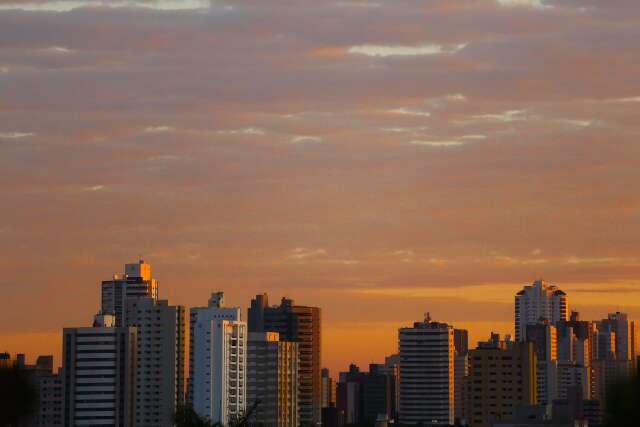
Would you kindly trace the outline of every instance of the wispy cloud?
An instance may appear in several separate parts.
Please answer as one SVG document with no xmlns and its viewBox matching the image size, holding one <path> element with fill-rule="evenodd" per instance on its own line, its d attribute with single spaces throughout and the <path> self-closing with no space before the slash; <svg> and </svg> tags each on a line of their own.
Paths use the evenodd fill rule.
<svg viewBox="0 0 640 427">
<path fill-rule="evenodd" d="M 96 192 L 105 189 L 105 186 L 103 185 L 95 185 L 93 186 L 85 187 L 84 186 L 83 191 L 90 192 Z"/>
<path fill-rule="evenodd" d="M 430 117 L 431 113 L 429 112 L 416 109 L 407 108 L 401 107 L 402 108 L 398 108 L 387 110 L 388 113 L 413 116 Z"/>
<path fill-rule="evenodd" d="M 498 113 L 493 113 L 476 115 L 472 116 L 472 119 L 482 121 L 497 122 L 501 122 L 505 123 L 512 122 L 527 120 L 528 116 L 527 114 L 527 110 L 509 110 Z"/>
<path fill-rule="evenodd" d="M 500 5 L 507 6 L 519 6 L 530 7 L 538 9 L 554 8 L 552 5 L 547 5 L 541 0 L 496 0 Z"/>
<path fill-rule="evenodd" d="M 237 135 L 252 135 L 261 136 L 266 134 L 266 131 L 260 128 L 254 127 L 247 127 L 239 129 L 223 130 L 217 131 L 222 134 Z"/>
<path fill-rule="evenodd" d="M 324 249 L 320 248 L 316 249 L 310 249 L 299 247 L 292 250 L 291 252 L 287 257 L 287 259 L 296 260 L 300 260 L 322 256 L 324 256 L 328 253 Z"/>
<path fill-rule="evenodd" d="M 114 0 L 107 1 L 103 0 L 56 0 L 42 1 L 34 0 L 32 1 L 27 0 L 23 1 L 11 1 L 0 4 L 0 10 L 48 11 L 57 12 L 68 12 L 80 8 L 98 7 L 109 8 L 123 8 L 128 7 L 145 8 L 161 10 L 179 10 L 206 9 L 210 7 L 212 2 L 209 0 Z"/>
<path fill-rule="evenodd" d="M 351 46 L 346 52 L 353 54 L 360 54 L 368 56 L 377 57 L 404 56 L 441 55 L 439 54 L 455 54 L 466 47 L 467 43 L 446 45 L 434 44 L 427 44 L 414 46 L 406 45 L 372 45 L 368 44 Z"/>
<path fill-rule="evenodd" d="M 291 143 L 298 144 L 315 144 L 320 143 L 322 142 L 322 138 L 317 136 L 312 136 L 298 135 L 300 136 L 295 136 L 290 139 Z"/>
<path fill-rule="evenodd" d="M 0 132 L 0 139 L 18 139 L 31 137 L 35 135 L 34 133 L 28 132 Z"/>
<path fill-rule="evenodd" d="M 157 126 L 150 126 L 145 128 L 144 131 L 146 133 L 162 133 L 171 132 L 175 131 L 175 128 L 170 126 L 164 125 L 159 125 Z"/>
<path fill-rule="evenodd" d="M 465 144 L 465 142 L 458 140 L 413 140 L 408 143 L 415 145 L 435 147 L 452 147 L 461 146 Z"/>
<path fill-rule="evenodd" d="M 51 46 L 49 47 L 44 49 L 43 51 L 47 53 L 58 54 L 70 54 L 75 53 L 75 50 L 62 46 Z"/>
</svg>

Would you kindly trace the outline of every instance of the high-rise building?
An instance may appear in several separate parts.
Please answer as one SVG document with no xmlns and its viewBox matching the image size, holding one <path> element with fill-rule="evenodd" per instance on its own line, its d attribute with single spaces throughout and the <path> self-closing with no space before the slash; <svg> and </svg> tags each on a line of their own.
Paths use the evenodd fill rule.
<svg viewBox="0 0 640 427">
<path fill-rule="evenodd" d="M 502 341 L 497 334 L 492 334 L 491 340 L 479 344 L 477 348 L 469 351 L 470 366 L 469 371 L 468 398 L 468 422 L 473 427 L 491 427 L 495 421 L 513 419 L 517 407 L 521 405 L 534 405 L 536 401 L 536 358 L 533 343 L 513 343 L 509 341 Z"/>
<path fill-rule="evenodd" d="M 348 371 L 340 372 L 339 376 L 339 380 L 336 387 L 336 405 L 339 411 L 343 413 L 347 424 L 357 424 L 362 421 L 363 409 L 363 391 L 366 373 L 360 371 L 359 367 L 354 364 L 350 364 Z"/>
<path fill-rule="evenodd" d="M 385 357 L 385 361 L 384 365 L 387 372 L 390 376 L 392 380 L 391 388 L 392 398 L 391 419 L 397 420 L 397 416 L 399 408 L 400 384 L 399 380 L 400 358 L 398 353 Z"/>
<path fill-rule="evenodd" d="M 541 319 L 547 319 L 553 326 L 557 322 L 563 320 L 569 320 L 569 304 L 567 295 L 555 286 L 542 280 L 537 280 L 532 285 L 526 286 L 515 295 L 515 322 L 516 340 L 521 342 L 526 340 L 526 325 L 536 324 Z"/>
<path fill-rule="evenodd" d="M 381 416 L 387 420 L 393 418 L 393 389 L 395 381 L 394 372 L 387 369 L 384 364 L 369 364 L 369 373 L 366 373 L 362 385 L 362 421 L 370 425 L 375 424 L 376 420 Z"/>
<path fill-rule="evenodd" d="M 101 290 L 101 312 L 107 314 L 111 314 L 115 316 L 116 326 L 120 327 L 126 325 L 126 300 L 130 298 L 145 297 L 158 298 L 158 282 L 151 275 L 151 265 L 140 259 L 138 263 L 125 264 L 124 273 L 122 277 L 115 275 L 112 280 L 102 281 Z"/>
<path fill-rule="evenodd" d="M 432 322 L 429 316 L 422 322 L 415 322 L 413 327 L 404 327 L 399 329 L 400 379 L 400 394 L 399 423 L 404 424 L 434 423 L 445 424 L 454 424 L 454 336 L 453 327 L 444 323 Z"/>
<path fill-rule="evenodd" d="M 329 369 L 324 368 L 321 370 L 322 384 L 322 408 L 336 406 L 336 387 L 334 379 L 330 377 Z"/>
<path fill-rule="evenodd" d="M 127 298 L 126 305 L 126 326 L 136 327 L 138 332 L 137 351 L 137 373 L 135 381 L 134 413 L 135 425 L 139 427 L 173 427 L 173 415 L 176 409 L 183 401 L 185 382 L 186 317 L 184 306 L 170 306 L 166 300 L 158 300 L 148 297 Z"/>
<path fill-rule="evenodd" d="M 558 372 L 557 349 L 557 332 L 556 327 L 550 324 L 548 320 L 541 320 L 536 325 L 526 325 L 526 333 L 527 341 L 533 343 L 537 358 L 537 367 L 536 371 L 537 379 L 537 399 L 538 403 L 543 405 L 552 403 L 552 401 L 558 397 Z"/>
<path fill-rule="evenodd" d="M 466 416 L 466 383 L 468 376 L 468 331 L 463 329 L 454 329 L 454 346 L 455 350 L 454 373 L 454 394 L 455 398 L 454 415 L 456 420 L 463 420 Z"/>
<path fill-rule="evenodd" d="M 248 338 L 247 367 L 247 407 L 254 408 L 251 419 L 260 425 L 267 427 L 298 427 L 298 342 L 280 341 L 278 332 L 250 332 Z"/>
<path fill-rule="evenodd" d="M 247 330 L 246 323 L 240 320 L 240 307 L 229 308 L 224 306 L 224 296 L 221 291 L 212 294 L 207 307 L 194 307 L 190 311 L 189 399 L 196 413 L 216 423 L 226 424 L 235 418 L 240 416 L 246 411 L 246 364 Z"/>
<path fill-rule="evenodd" d="M 298 342 L 300 354 L 299 361 L 299 420 L 301 424 L 310 425 L 319 425 L 321 420 L 322 392 L 321 363 L 321 311 L 319 307 L 297 306 L 292 299 L 282 298 L 280 306 L 269 306 L 267 294 L 261 294 L 251 301 L 251 305 L 248 311 L 249 329 L 253 332 L 278 332 L 281 340 Z"/>
<path fill-rule="evenodd" d="M 55 427 L 63 425 L 63 394 L 62 377 L 60 373 L 50 373 L 39 376 L 39 392 L 38 415 L 38 427 Z"/>
<path fill-rule="evenodd" d="M 626 313 L 617 312 L 615 313 L 610 313 L 607 318 L 599 322 L 601 326 L 606 326 L 615 333 L 615 358 L 618 360 L 636 360 L 638 353 L 638 332 L 636 328 L 636 322 L 629 319 Z"/>
<path fill-rule="evenodd" d="M 63 364 L 64 426 L 71 427 L 82 425 L 108 425 L 118 427 L 128 427 L 134 425 L 133 408 L 133 389 L 136 370 L 136 352 L 137 330 L 133 327 L 116 327 L 113 316 L 107 314 L 95 316 L 93 327 L 63 328 Z"/>
</svg>

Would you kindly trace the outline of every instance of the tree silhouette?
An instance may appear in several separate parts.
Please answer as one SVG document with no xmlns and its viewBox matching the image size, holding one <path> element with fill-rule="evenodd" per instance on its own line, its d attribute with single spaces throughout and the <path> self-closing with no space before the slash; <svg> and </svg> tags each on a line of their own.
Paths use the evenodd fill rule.
<svg viewBox="0 0 640 427">
<path fill-rule="evenodd" d="M 27 417 L 34 414 L 37 408 L 38 395 L 38 391 L 29 373 L 22 369 L 15 367 L 9 368 L 0 368 L 0 424 L 4 427 L 16 427 L 20 425 L 22 420 Z"/>
</svg>

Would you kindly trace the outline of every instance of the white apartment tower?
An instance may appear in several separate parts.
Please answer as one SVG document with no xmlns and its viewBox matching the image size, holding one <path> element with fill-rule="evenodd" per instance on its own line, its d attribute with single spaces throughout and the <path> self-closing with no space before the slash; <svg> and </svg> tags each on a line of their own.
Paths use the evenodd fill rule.
<svg viewBox="0 0 640 427">
<path fill-rule="evenodd" d="M 170 306 L 166 300 L 156 300 L 149 297 L 127 298 L 126 317 L 128 326 L 136 327 L 138 332 L 137 373 L 135 380 L 134 413 L 135 426 L 140 427 L 173 427 L 173 415 L 178 405 L 183 403 L 185 366 L 185 349 L 186 318 L 184 306 Z"/>
<path fill-rule="evenodd" d="M 64 409 L 63 422 L 64 427 L 87 426 L 105 426 L 128 427 L 133 425 L 133 388 L 135 375 L 137 330 L 133 327 L 115 327 L 112 315 L 96 315 L 93 327 L 63 328 L 63 405 Z"/>
<path fill-rule="evenodd" d="M 531 285 L 525 286 L 522 290 L 517 293 L 515 297 L 515 325 L 516 341 L 523 342 L 526 340 L 526 325 L 536 325 L 539 320 L 543 319 L 547 320 L 553 325 L 560 320 L 569 321 L 569 304 L 567 295 L 555 286 L 542 280 L 537 280 Z"/>
<path fill-rule="evenodd" d="M 127 324 L 126 319 L 126 300 L 130 298 L 146 297 L 150 297 L 154 299 L 158 299 L 158 282 L 151 275 L 151 268 L 150 264 L 141 259 L 136 263 L 125 264 L 123 277 L 114 274 L 113 280 L 102 281 L 101 290 L 101 312 L 111 314 L 115 316 L 116 326 L 123 326 Z"/>
<path fill-rule="evenodd" d="M 189 399 L 196 413 L 216 423 L 228 424 L 233 418 L 242 415 L 246 408 L 246 370 L 247 328 L 246 323 L 241 320 L 239 307 L 224 307 L 224 293 L 217 292 L 212 294 L 207 307 L 196 307 L 190 309 L 190 336 Z"/>
<path fill-rule="evenodd" d="M 400 359 L 399 378 L 400 387 L 399 406 L 399 424 L 439 424 L 450 425 L 454 423 L 454 331 L 453 327 L 444 323 L 432 322 L 428 315 L 424 322 L 416 322 L 413 327 L 399 328 L 399 355 Z"/>
</svg>

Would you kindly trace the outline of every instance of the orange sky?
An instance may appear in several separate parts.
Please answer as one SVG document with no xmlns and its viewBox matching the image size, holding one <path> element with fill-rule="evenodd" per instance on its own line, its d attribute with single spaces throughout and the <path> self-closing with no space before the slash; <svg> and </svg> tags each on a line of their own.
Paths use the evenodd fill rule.
<svg viewBox="0 0 640 427">
<path fill-rule="evenodd" d="M 61 327 L 88 325 L 99 303 L 99 283 L 142 254 L 152 264 L 162 297 L 186 306 L 204 305 L 211 290 L 225 290 L 228 303 L 246 307 L 254 294 L 267 291 L 275 304 L 283 295 L 323 308 L 324 363 L 335 372 L 354 360 L 363 366 L 395 350 L 396 330 L 431 312 L 435 319 L 470 329 L 473 342 L 492 331 L 511 332 L 514 292 L 540 276 L 564 289 L 585 318 L 603 318 L 609 311 L 622 310 L 640 318 L 640 206 L 636 185 L 640 180 L 640 48 L 640 1 L 442 0 L 313 1 L 309 0 L 157 1 L 105 2 L 114 7 L 100 7 L 93 1 L 24 0 L 0 6 L 0 333 L 0 351 L 59 354 Z"/>
</svg>

